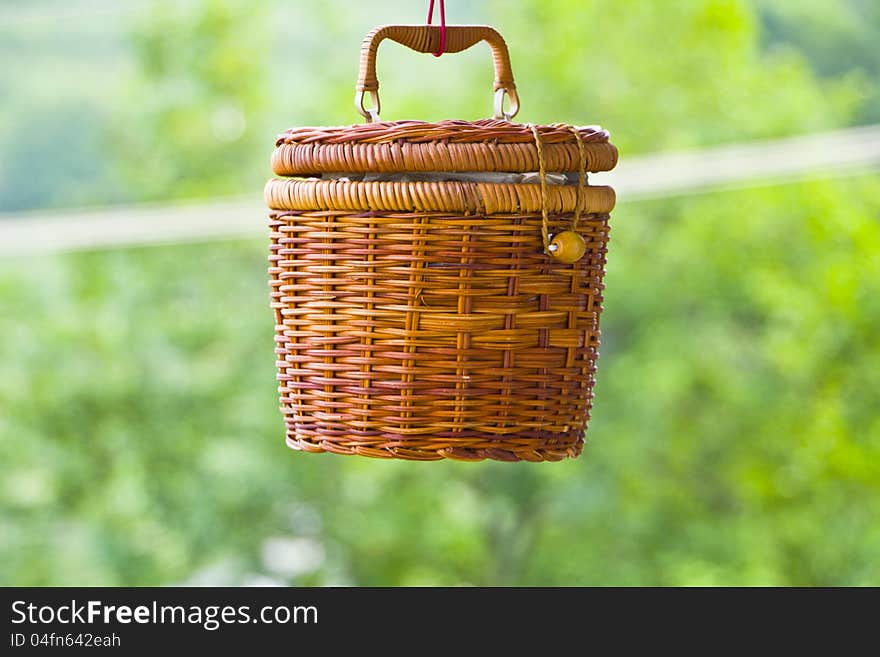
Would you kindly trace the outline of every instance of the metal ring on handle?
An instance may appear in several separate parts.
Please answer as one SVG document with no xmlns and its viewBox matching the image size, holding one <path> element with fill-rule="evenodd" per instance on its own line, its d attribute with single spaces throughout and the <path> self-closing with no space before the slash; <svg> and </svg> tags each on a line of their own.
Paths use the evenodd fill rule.
<svg viewBox="0 0 880 657">
<path fill-rule="evenodd" d="M 379 84 L 376 74 L 376 57 L 379 44 L 386 38 L 397 42 L 418 52 L 435 53 L 439 47 L 441 33 L 439 27 L 428 25 L 387 25 L 376 28 L 367 35 L 362 46 L 360 68 L 356 90 L 355 103 L 357 111 L 370 123 L 379 122 L 380 104 L 378 92 Z M 484 40 L 492 51 L 495 69 L 495 81 L 494 116 L 498 119 L 511 119 L 520 109 L 506 44 L 500 34 L 490 26 L 470 25 L 446 26 L 445 52 L 451 53 L 460 52 Z M 367 90 L 371 93 L 373 107 L 369 109 L 364 106 L 364 94 Z M 510 105 L 508 110 L 504 111 L 504 94 L 508 96 Z"/>
<path fill-rule="evenodd" d="M 519 111 L 519 101 L 517 93 L 515 89 L 510 90 L 506 88 L 500 88 L 495 91 L 494 98 L 494 118 L 510 121 Z M 509 99 L 509 110 L 504 112 L 504 102 L 505 94 Z"/>
<path fill-rule="evenodd" d="M 373 107 L 369 108 L 364 108 L 364 100 L 365 92 L 360 90 L 356 92 L 355 101 L 355 105 L 358 110 L 365 118 L 367 123 L 374 123 L 379 122 L 379 115 L 381 108 L 381 104 L 378 90 L 370 91 Z"/>
<path fill-rule="evenodd" d="M 517 94 L 515 90 L 511 91 L 505 88 L 499 88 L 494 95 L 494 118 L 509 121 L 516 115 L 519 109 L 519 103 Z M 373 107 L 367 109 L 364 105 L 365 91 L 357 91 L 355 98 L 355 105 L 361 115 L 365 118 L 367 123 L 375 123 L 380 121 L 379 114 L 381 110 L 381 103 L 378 91 L 370 91 Z M 504 111 L 504 103 L 505 95 L 509 100 L 509 107 L 508 111 Z"/>
</svg>

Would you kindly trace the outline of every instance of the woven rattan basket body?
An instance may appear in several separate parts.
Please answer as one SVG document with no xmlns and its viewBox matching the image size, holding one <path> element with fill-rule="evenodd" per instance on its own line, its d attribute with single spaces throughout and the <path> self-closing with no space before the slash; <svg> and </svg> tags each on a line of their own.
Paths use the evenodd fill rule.
<svg viewBox="0 0 880 657">
<path fill-rule="evenodd" d="M 375 122 L 344 128 L 304 128 L 287 131 L 277 141 L 271 164 L 277 177 L 266 184 L 265 196 L 271 211 L 270 287 L 276 322 L 276 350 L 281 407 L 287 424 L 287 442 L 294 449 L 422 460 L 440 459 L 555 460 L 580 454 L 591 403 L 598 343 L 609 213 L 614 205 L 613 189 L 584 184 L 584 172 L 612 169 L 618 156 L 602 129 L 515 124 L 503 119 L 471 122 Z M 561 232 L 583 237 L 583 256 L 569 264 L 552 252 L 551 241 Z M 436 31 L 425 27 L 424 52 L 436 47 Z M 375 31 L 364 46 L 375 55 Z"/>
</svg>

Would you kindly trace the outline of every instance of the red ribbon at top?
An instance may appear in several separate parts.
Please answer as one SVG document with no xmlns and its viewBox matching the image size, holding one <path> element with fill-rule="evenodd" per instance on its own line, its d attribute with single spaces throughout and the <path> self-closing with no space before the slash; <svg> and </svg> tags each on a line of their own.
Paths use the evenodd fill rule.
<svg viewBox="0 0 880 657">
<path fill-rule="evenodd" d="M 440 0 L 439 4 L 440 10 L 440 39 L 439 50 L 432 54 L 436 57 L 440 56 L 445 52 L 446 36 L 445 9 L 444 0 Z M 427 24 L 431 26 L 434 6 L 434 0 L 430 0 L 427 19 Z"/>
</svg>

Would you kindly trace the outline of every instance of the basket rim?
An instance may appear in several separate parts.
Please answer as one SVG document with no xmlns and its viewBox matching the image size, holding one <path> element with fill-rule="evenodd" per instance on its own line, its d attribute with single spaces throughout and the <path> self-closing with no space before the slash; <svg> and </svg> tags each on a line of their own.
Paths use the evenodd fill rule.
<svg viewBox="0 0 880 657">
<path fill-rule="evenodd" d="M 542 164 L 531 125 L 497 120 L 447 121 L 432 123 L 420 121 L 403 121 L 324 128 L 305 127 L 291 129 L 278 138 L 271 159 L 272 172 L 280 176 L 310 176 L 323 173 L 397 173 L 442 171 L 453 172 L 537 172 Z M 597 126 L 574 127 L 562 124 L 534 126 L 540 137 L 544 169 L 549 172 L 573 172 L 578 170 L 582 160 L 587 172 L 609 171 L 617 165 L 618 149 L 610 142 L 608 133 Z"/>
<path fill-rule="evenodd" d="M 578 212 L 607 214 L 613 210 L 617 198 L 612 187 L 606 186 L 586 186 L 580 195 L 574 186 L 550 185 L 543 192 L 540 184 L 440 182 L 349 182 L 334 180 L 308 180 L 292 178 L 275 178 L 269 180 L 264 189 L 264 199 L 270 210 L 367 212 L 426 213 L 462 213 L 480 215 L 540 213 L 545 204 L 550 214 Z"/>
<path fill-rule="evenodd" d="M 531 124 L 514 123 L 500 119 L 484 119 L 475 121 L 457 120 L 445 120 L 437 122 L 429 122 L 417 120 L 405 120 L 357 124 L 345 126 L 307 126 L 291 128 L 278 135 L 275 145 L 316 143 L 329 144 L 359 143 L 372 144 L 396 142 L 409 143 L 441 142 L 450 143 L 535 143 Z M 559 123 L 536 126 L 543 144 L 577 143 L 571 128 L 576 128 L 584 143 L 609 143 L 610 133 L 597 125 L 575 126 Z"/>
</svg>

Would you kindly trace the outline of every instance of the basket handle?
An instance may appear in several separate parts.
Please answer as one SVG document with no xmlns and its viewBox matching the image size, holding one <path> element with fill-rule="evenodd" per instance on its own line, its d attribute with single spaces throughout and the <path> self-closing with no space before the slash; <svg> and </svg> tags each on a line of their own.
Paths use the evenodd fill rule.
<svg viewBox="0 0 880 657">
<path fill-rule="evenodd" d="M 380 43 L 387 38 L 421 53 L 434 53 L 440 49 L 440 27 L 427 25 L 386 25 L 374 29 L 366 36 L 361 49 L 360 67 L 355 100 L 356 108 L 365 118 L 368 123 L 379 121 L 380 101 L 378 92 L 379 84 L 376 73 L 376 54 Z M 509 120 L 515 116 L 520 108 L 507 47 L 503 38 L 493 27 L 473 25 L 446 26 L 445 52 L 453 53 L 465 50 L 481 41 L 486 41 L 492 49 L 495 69 L 494 91 L 494 118 Z M 373 108 L 364 107 L 365 92 L 370 92 Z M 509 97 L 509 109 L 505 112 L 503 108 L 505 95 Z"/>
</svg>

